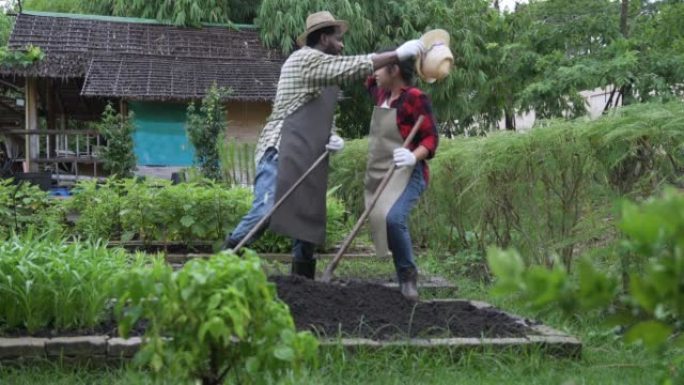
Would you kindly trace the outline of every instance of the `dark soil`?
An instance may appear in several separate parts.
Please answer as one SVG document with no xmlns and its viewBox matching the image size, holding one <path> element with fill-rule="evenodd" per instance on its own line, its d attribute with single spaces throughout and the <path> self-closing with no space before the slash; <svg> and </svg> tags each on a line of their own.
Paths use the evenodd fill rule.
<svg viewBox="0 0 684 385">
<path fill-rule="evenodd" d="M 451 337 L 498 338 L 522 337 L 528 334 L 533 334 L 528 327 L 505 314 L 493 309 L 479 309 L 465 301 L 449 302 L 415 303 L 405 299 L 398 290 L 385 287 L 381 285 L 360 281 L 351 281 L 334 284 L 327 284 L 289 276 L 277 276 L 270 279 L 276 284 L 279 297 L 290 307 L 297 329 L 302 330 L 310 330 L 323 336 L 363 337 L 379 340 L 389 340 L 408 337 L 441 338 Z"/>
<path fill-rule="evenodd" d="M 199 244 L 195 245 L 173 244 L 162 245 L 158 244 L 142 245 L 125 245 L 125 244 L 120 246 L 130 251 L 138 251 L 150 253 L 164 252 L 170 254 L 212 254 L 214 251 L 212 245 L 208 244 L 203 245 Z"/>
<path fill-rule="evenodd" d="M 465 301 L 415 303 L 405 299 L 397 289 L 388 288 L 373 282 L 354 280 L 337 281 L 330 284 L 289 276 L 274 276 L 269 279 L 276 284 L 278 296 L 289 305 L 297 330 L 310 330 L 321 336 L 332 337 L 359 337 L 380 340 L 393 340 L 411 337 L 436 338 L 459 337 L 489 338 L 520 337 L 533 333 L 524 323 L 494 309 L 479 309 Z M 94 328 L 75 330 L 46 330 L 30 333 L 25 329 L 0 330 L 0 337 L 18 337 L 23 336 L 44 337 L 96 335 L 118 336 L 117 326 L 112 313 L 102 322 Z M 148 323 L 143 320 L 134 327 L 129 335 L 138 336 L 143 335 Z"/>
</svg>

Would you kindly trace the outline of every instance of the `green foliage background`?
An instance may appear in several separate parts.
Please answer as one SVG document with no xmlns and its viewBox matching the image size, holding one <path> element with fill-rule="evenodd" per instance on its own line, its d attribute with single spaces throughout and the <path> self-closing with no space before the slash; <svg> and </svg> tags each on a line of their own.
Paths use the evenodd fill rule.
<svg viewBox="0 0 684 385">
<path fill-rule="evenodd" d="M 627 1 L 625 30 L 620 30 L 622 0 L 533 0 L 517 6 L 513 12 L 499 12 L 486 0 L 393 0 L 381 2 L 369 0 L 265 0 L 261 1 L 231 0 L 134 1 L 124 0 L 29 0 L 24 2 L 24 9 L 83 13 L 150 18 L 179 25 L 197 27 L 205 23 L 254 23 L 259 26 L 264 42 L 289 54 L 295 47 L 294 38 L 303 31 L 307 14 L 321 10 L 331 11 L 336 17 L 350 21 L 350 30 L 345 38 L 346 54 L 366 53 L 393 46 L 433 28 L 445 28 L 451 35 L 451 49 L 455 56 L 455 68 L 446 80 L 433 85 L 419 84 L 432 98 L 441 129 L 447 135 L 465 132 L 483 133 L 499 127 L 502 118 L 506 129 L 515 129 L 514 115 L 534 110 L 538 118 L 578 117 L 586 113 L 586 105 L 579 91 L 604 88 L 611 92 L 613 102 L 620 98 L 625 104 L 655 100 L 667 100 L 683 94 L 684 74 L 681 64 L 684 59 L 684 28 L 679 21 L 684 15 L 684 2 L 677 0 Z M 347 97 L 341 104 L 338 123 L 344 136 L 356 138 L 366 135 L 371 104 L 360 84 L 346 86 Z"/>
</svg>

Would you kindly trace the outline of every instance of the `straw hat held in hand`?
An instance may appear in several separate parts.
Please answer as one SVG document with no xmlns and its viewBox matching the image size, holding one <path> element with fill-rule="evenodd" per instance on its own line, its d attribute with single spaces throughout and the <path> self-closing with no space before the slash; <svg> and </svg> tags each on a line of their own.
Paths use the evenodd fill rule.
<svg viewBox="0 0 684 385">
<path fill-rule="evenodd" d="M 416 58 L 416 70 L 420 78 L 427 83 L 434 83 L 435 81 L 444 79 L 450 72 L 454 61 L 453 55 L 449 47 L 450 41 L 450 36 L 445 30 L 439 29 L 435 29 L 424 34 L 420 39 L 423 43 L 425 47 L 425 51 Z"/>
</svg>

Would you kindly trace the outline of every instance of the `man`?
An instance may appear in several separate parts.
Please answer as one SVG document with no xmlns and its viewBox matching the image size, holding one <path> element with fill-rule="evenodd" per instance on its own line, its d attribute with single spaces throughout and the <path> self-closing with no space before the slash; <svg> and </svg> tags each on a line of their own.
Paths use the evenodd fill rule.
<svg viewBox="0 0 684 385">
<path fill-rule="evenodd" d="M 272 113 L 258 140 L 255 158 L 257 164 L 253 206 L 224 242 L 223 249 L 233 249 L 271 209 L 277 196 L 281 195 L 325 149 L 331 152 L 340 151 L 344 146 L 344 140 L 331 131 L 338 86 L 345 83 L 359 80 L 371 75 L 375 69 L 415 56 L 423 50 L 423 44 L 418 40 L 408 41 L 392 52 L 353 56 L 339 56 L 344 47 L 343 36 L 349 27 L 346 21 L 337 20 L 327 11 L 310 14 L 306 22 L 306 31 L 296 40 L 301 48 L 289 56 L 282 68 Z M 324 235 L 325 227 L 325 190 L 327 186 L 327 164 L 319 166 L 271 218 L 270 227 L 275 231 L 295 238 L 292 273 L 314 279 L 315 261 L 313 255 L 315 244 L 321 244 L 321 227 Z M 265 230 L 260 228 L 260 233 L 246 243 L 252 243 Z"/>
</svg>

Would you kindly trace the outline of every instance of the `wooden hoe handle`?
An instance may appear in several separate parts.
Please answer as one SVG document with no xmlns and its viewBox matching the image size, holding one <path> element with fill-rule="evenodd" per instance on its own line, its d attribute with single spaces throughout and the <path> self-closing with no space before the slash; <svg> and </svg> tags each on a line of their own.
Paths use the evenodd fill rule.
<svg viewBox="0 0 684 385">
<path fill-rule="evenodd" d="M 310 167 L 283 195 L 264 216 L 250 231 L 232 250 L 236 254 L 259 230 L 270 218 L 273 214 L 291 194 L 304 180 L 317 166 L 327 158 L 330 152 L 326 149 Z"/>
<path fill-rule="evenodd" d="M 359 218 L 352 230 L 343 243 L 331 262 L 327 266 L 321 279 L 324 282 L 330 282 L 334 271 L 339 263 L 343 255 L 346 251 L 357 234 L 377 202 L 380 196 L 389 182 L 396 168 L 396 166 L 393 162 L 389 169 L 384 176 L 372 197 L 369 204 Z M 424 119 L 424 115 L 420 115 L 414 125 L 411 131 L 403 143 L 403 147 L 406 148 L 411 143 Z"/>
</svg>

